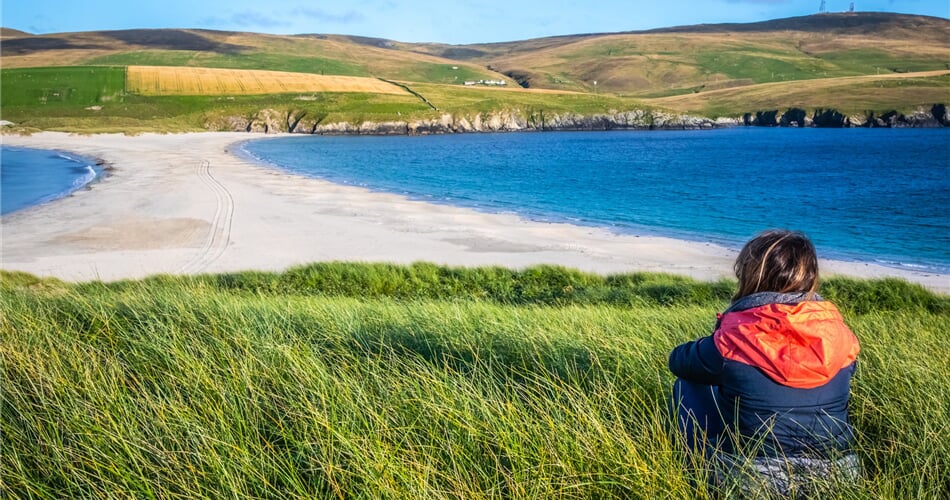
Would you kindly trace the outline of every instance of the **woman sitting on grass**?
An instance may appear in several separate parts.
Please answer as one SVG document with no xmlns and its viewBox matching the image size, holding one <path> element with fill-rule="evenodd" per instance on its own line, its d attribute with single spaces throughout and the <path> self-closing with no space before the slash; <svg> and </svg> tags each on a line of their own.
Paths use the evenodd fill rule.
<svg viewBox="0 0 950 500">
<path fill-rule="evenodd" d="M 756 496 L 786 495 L 806 496 L 824 488 L 858 479 L 859 463 L 851 448 L 855 436 L 847 414 L 851 382 L 859 349 L 857 340 L 834 305 L 825 301 L 816 293 L 819 284 L 817 255 L 811 242 L 800 232 L 769 230 L 758 235 L 744 246 L 734 264 L 739 288 L 730 307 L 719 316 L 712 335 L 676 347 L 670 355 L 669 368 L 678 378 L 673 388 L 677 420 L 691 451 L 702 451 L 711 466 L 710 483 L 720 491 L 734 491 Z"/>
</svg>

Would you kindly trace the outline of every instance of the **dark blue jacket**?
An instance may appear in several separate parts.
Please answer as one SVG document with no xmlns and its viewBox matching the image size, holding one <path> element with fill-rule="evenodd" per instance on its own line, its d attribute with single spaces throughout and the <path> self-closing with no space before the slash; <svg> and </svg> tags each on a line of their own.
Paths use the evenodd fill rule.
<svg viewBox="0 0 950 500">
<path fill-rule="evenodd" d="M 858 342 L 833 304 L 820 299 L 808 301 L 804 294 L 783 294 L 764 292 L 741 298 L 720 316 L 713 335 L 680 345 L 670 354 L 669 369 L 679 378 L 696 383 L 718 386 L 720 408 L 727 431 L 717 444 L 720 450 L 730 453 L 742 450 L 761 456 L 802 456 L 822 458 L 850 450 L 854 437 L 847 410 L 852 378 L 859 349 Z"/>
</svg>

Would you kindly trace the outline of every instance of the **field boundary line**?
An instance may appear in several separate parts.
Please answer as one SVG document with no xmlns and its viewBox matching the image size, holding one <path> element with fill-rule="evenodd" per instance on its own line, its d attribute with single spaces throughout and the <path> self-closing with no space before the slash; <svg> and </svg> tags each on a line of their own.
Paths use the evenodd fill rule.
<svg viewBox="0 0 950 500">
<path fill-rule="evenodd" d="M 378 78 L 379 80 L 392 85 L 402 88 L 411 94 L 415 96 L 420 99 L 433 110 L 438 111 L 438 108 L 434 105 L 425 97 L 421 94 L 410 88 L 408 85 L 389 80 L 382 78 Z"/>
</svg>

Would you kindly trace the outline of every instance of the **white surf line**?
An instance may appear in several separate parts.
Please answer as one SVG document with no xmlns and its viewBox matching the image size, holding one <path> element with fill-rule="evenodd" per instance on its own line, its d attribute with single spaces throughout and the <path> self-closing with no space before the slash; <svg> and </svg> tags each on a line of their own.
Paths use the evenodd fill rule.
<svg viewBox="0 0 950 500">
<path fill-rule="evenodd" d="M 203 160 L 196 165 L 195 173 L 210 190 L 214 193 L 216 201 L 215 213 L 211 221 L 208 236 L 204 244 L 198 254 L 178 271 L 183 274 L 195 274 L 201 272 L 222 255 L 229 243 L 234 205 L 233 198 L 227 188 L 211 175 L 210 162 Z"/>
</svg>

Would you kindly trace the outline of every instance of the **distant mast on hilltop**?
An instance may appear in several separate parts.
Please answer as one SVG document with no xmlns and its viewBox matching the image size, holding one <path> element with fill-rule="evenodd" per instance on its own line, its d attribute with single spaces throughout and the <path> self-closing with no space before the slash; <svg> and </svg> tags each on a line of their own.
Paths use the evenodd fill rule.
<svg viewBox="0 0 950 500">
<path fill-rule="evenodd" d="M 826 0 L 821 0 L 821 4 L 818 8 L 818 13 L 821 14 L 826 14 L 828 13 L 827 4 Z M 851 2 L 851 6 L 849 7 L 848 8 L 848 13 L 853 14 L 854 12 L 854 2 Z"/>
<path fill-rule="evenodd" d="M 820 4 L 819 10 L 819 14 L 823 14 L 827 13 L 826 4 L 826 0 L 822 0 Z M 854 2 L 850 2 L 850 4 L 848 12 L 850 13 L 854 13 L 855 9 L 855 4 Z"/>
</svg>

